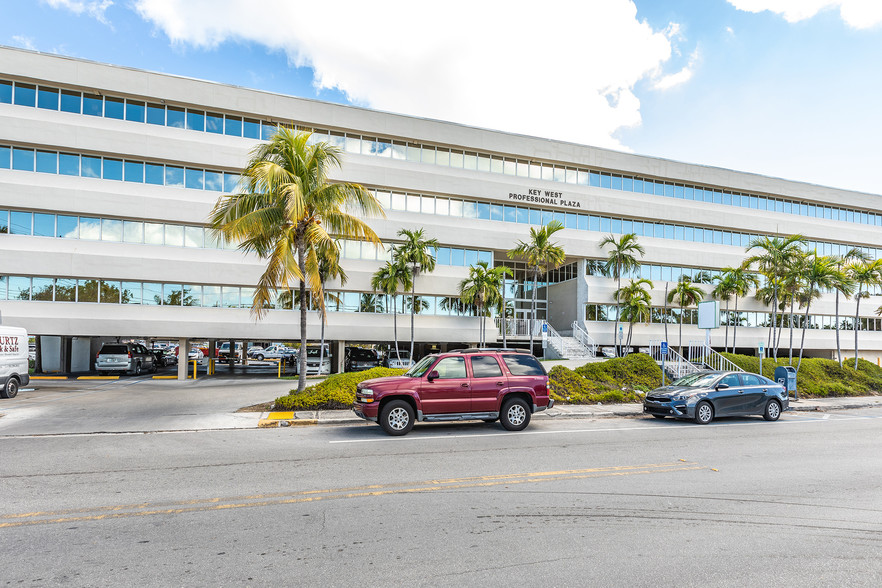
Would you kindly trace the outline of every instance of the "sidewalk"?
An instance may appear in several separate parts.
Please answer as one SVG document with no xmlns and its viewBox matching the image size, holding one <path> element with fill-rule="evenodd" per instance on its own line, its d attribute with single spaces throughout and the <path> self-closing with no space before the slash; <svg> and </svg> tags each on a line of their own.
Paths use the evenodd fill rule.
<svg viewBox="0 0 882 588">
<path fill-rule="evenodd" d="M 643 415 L 642 404 L 630 403 L 626 404 L 571 405 L 567 404 L 556 405 L 551 409 L 533 414 L 532 418 L 536 420 L 561 419 L 587 419 L 621 417 L 634 417 Z M 309 411 L 260 413 L 259 427 L 311 425 L 333 425 L 366 422 L 353 414 L 352 410 L 326 410 L 322 411 Z M 791 398 L 790 407 L 791 411 L 803 412 L 808 411 L 827 412 L 825 411 L 882 407 L 882 396 L 867 396 L 865 397 L 845 397 L 814 399 L 795 401 Z"/>
</svg>

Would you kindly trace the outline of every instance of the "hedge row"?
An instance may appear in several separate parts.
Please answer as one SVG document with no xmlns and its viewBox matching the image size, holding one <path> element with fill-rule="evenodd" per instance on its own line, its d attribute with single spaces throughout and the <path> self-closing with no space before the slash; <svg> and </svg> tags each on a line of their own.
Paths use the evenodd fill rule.
<svg viewBox="0 0 882 588">
<path fill-rule="evenodd" d="M 297 393 L 296 389 L 291 391 L 288 395 L 275 399 L 275 410 L 324 410 L 347 409 L 352 407 L 355 401 L 355 395 L 357 384 L 365 380 L 382 377 L 394 376 L 403 374 L 406 370 L 378 367 L 363 371 L 331 375 L 320 383 L 306 388 L 302 393 Z"/>
<path fill-rule="evenodd" d="M 661 384 L 662 374 L 660 367 L 647 354 L 631 354 L 625 357 L 610 359 L 602 362 L 588 363 L 574 370 L 561 366 L 556 366 L 549 372 L 549 385 L 552 397 L 558 402 L 578 404 L 642 402 L 642 394 Z"/>
</svg>

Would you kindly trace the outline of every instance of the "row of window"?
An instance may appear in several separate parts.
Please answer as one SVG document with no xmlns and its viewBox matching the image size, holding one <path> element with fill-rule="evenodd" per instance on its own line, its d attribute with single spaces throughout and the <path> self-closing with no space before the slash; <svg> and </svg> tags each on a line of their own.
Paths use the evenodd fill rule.
<svg viewBox="0 0 882 588">
<path fill-rule="evenodd" d="M 383 207 L 387 210 L 536 225 L 544 225 L 555 219 L 569 229 L 601 232 L 607 234 L 623 234 L 634 233 L 638 236 L 734 246 L 746 249 L 752 241 L 763 236 L 725 230 L 607 217 L 577 213 L 545 210 L 492 202 L 479 202 L 447 197 L 399 193 L 382 190 L 372 190 Z M 844 255 L 853 245 L 815 241 L 808 241 L 805 249 L 817 251 L 820 255 Z M 882 259 L 882 248 L 859 247 L 872 257 Z"/>
<path fill-rule="evenodd" d="M 882 226 L 882 214 L 806 203 L 784 199 L 753 195 L 631 176 L 467 151 L 381 138 L 367 137 L 358 134 L 299 127 L 315 132 L 314 141 L 328 141 L 349 153 L 381 157 L 535 179 L 697 201 L 795 215 L 869 225 Z M 0 80 L 0 102 L 61 111 L 254 139 L 269 139 L 279 124 L 246 117 L 149 102 L 144 100 L 126 99 L 19 82 Z M 284 124 L 294 127 L 294 122 Z"/>
<path fill-rule="evenodd" d="M 180 225 L 115 219 L 17 211 L 0 210 L 0 233 L 48 237 L 194 248 L 235 249 L 235 244 L 224 243 L 215 236 L 212 231 L 201 226 Z M 492 266 L 493 256 L 491 251 L 444 247 L 431 251 L 436 258 L 436 264 L 469 267 L 483 260 Z M 391 261 L 391 253 L 386 247 L 367 242 L 340 239 L 341 255 L 344 259 L 375 261 Z"/>
<path fill-rule="evenodd" d="M 772 314 L 767 312 L 735 311 L 721 311 L 721 326 L 758 327 L 769 327 L 772 323 Z M 586 306 L 586 321 L 610 322 L 616 320 L 617 310 L 616 305 L 599 305 L 591 304 Z M 652 307 L 650 313 L 649 323 L 660 324 L 680 324 L 681 309 L 677 308 Z M 806 329 L 836 329 L 835 315 L 809 315 Z M 869 331 L 882 331 L 882 318 L 860 317 L 860 330 Z M 682 309 L 683 325 L 698 325 L 698 309 Z M 854 317 L 840 316 L 840 329 L 854 330 Z M 778 324 L 789 329 L 791 315 L 778 313 Z M 805 320 L 804 314 L 793 314 L 793 327 L 800 330 Z"/>
<path fill-rule="evenodd" d="M 4 145 L 0 145 L 0 169 L 4 169 L 104 179 L 230 193 L 236 193 L 241 175 L 234 173 L 124 159 L 120 157 L 105 157 Z"/>
<path fill-rule="evenodd" d="M 567 228 L 618 234 L 634 233 L 641 236 L 746 247 L 759 235 L 729 231 L 606 217 L 559 211 L 553 211 L 489 202 L 484 202 L 371 189 L 386 210 L 538 225 L 544 225 L 553 220 L 559 221 Z M 12 167 L 17 170 L 82 176 L 231 193 L 236 191 L 240 178 L 239 174 L 194 168 L 133 161 L 120 158 L 82 155 L 0 145 L 0 169 Z M 806 247 L 823 255 L 844 255 L 850 246 L 836 243 L 810 242 Z M 882 258 L 882 249 L 863 248 L 874 258 Z"/>
<path fill-rule="evenodd" d="M 0 300 L 67 302 L 135 305 L 250 309 L 253 303 L 255 287 L 179 284 L 90 279 L 16 276 L 0 276 Z M 394 296 L 363 292 L 328 291 L 326 295 L 326 307 L 329 311 L 392 314 L 394 309 L 399 314 L 409 314 L 412 304 L 410 295 Z M 472 309 L 463 305 L 458 297 L 432 296 L 416 295 L 415 313 L 423 315 L 456 316 L 469 316 Z M 276 293 L 267 308 L 282 310 L 300 309 L 296 290 Z M 311 302 L 308 307 L 313 310 Z"/>
</svg>

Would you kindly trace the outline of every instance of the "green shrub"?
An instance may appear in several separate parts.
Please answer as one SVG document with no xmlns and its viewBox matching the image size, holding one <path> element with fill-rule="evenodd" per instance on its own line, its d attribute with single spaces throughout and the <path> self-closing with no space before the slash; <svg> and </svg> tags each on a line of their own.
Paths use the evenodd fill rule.
<svg viewBox="0 0 882 588">
<path fill-rule="evenodd" d="M 661 369 L 647 354 L 632 354 L 622 358 L 615 358 L 602 362 L 588 363 L 574 370 L 557 365 L 549 372 L 549 380 L 552 396 L 556 402 L 566 402 L 576 404 L 638 402 L 642 401 L 642 394 L 660 385 L 661 381 Z"/>
<path fill-rule="evenodd" d="M 328 376 L 322 383 L 307 387 L 301 394 L 294 389 L 287 395 L 276 399 L 275 404 L 276 410 L 330 410 L 351 408 L 354 403 L 357 384 L 363 381 L 375 378 L 402 375 L 406 370 L 377 367 L 361 372 L 352 372 Z"/>
<path fill-rule="evenodd" d="M 856 396 L 882 393 L 882 368 L 859 358 L 857 371 L 853 367 L 855 359 L 845 360 L 841 368 L 836 360 L 817 358 L 803 358 L 797 377 L 797 389 L 800 396 L 808 398 L 839 396 Z M 744 370 L 759 374 L 759 357 L 723 353 L 722 355 Z M 777 366 L 791 365 L 787 358 L 780 358 L 776 360 L 764 359 L 762 363 L 764 376 L 774 379 L 774 371 Z M 799 360 L 795 358 L 793 364 L 795 368 Z"/>
</svg>

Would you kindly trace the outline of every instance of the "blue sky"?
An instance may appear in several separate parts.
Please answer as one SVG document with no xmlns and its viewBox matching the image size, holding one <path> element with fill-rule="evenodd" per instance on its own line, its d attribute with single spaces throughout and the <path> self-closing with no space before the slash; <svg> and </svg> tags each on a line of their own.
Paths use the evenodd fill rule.
<svg viewBox="0 0 882 588">
<path fill-rule="evenodd" d="M 22 1 L 1 0 L 0 44 L 325 100 L 622 150 L 881 194 L 877 171 L 882 114 L 878 105 L 882 91 L 882 2 L 875 0 L 545 0 L 539 13 L 534 2 L 449 0 L 442 5 L 398 0 L 375 2 L 345 0 L 319 5 L 291 0 L 49 0 Z"/>
</svg>

